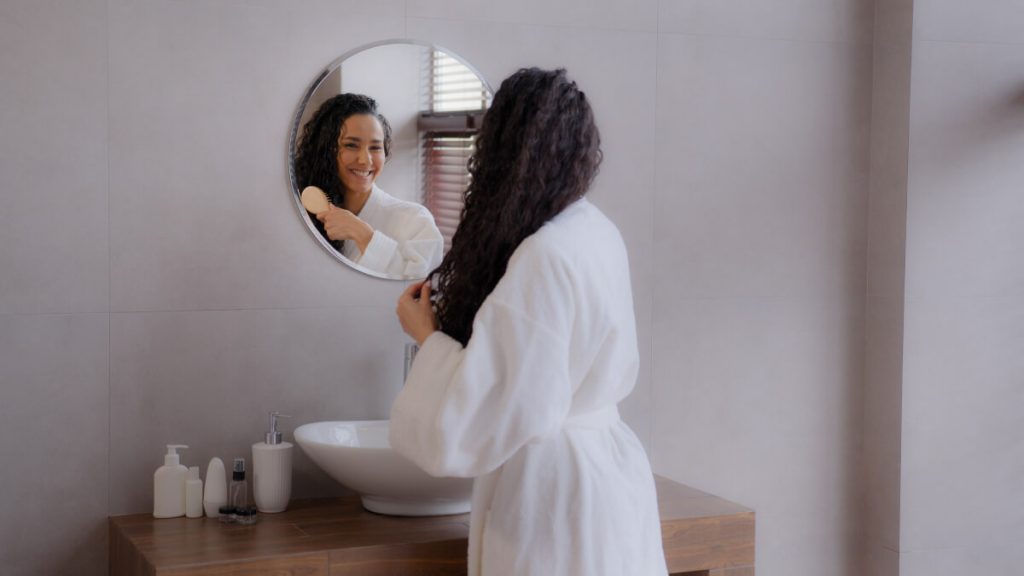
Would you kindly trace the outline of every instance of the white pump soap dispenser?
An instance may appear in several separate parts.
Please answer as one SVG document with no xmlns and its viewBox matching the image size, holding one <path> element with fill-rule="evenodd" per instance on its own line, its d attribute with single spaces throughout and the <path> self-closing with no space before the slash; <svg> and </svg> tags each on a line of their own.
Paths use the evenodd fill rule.
<svg viewBox="0 0 1024 576">
<path fill-rule="evenodd" d="M 275 513 L 284 511 L 287 507 L 290 499 L 293 444 L 283 441 L 283 437 L 278 428 L 278 418 L 291 417 L 275 411 L 269 413 L 268 431 L 265 435 L 265 441 L 254 444 L 252 448 L 253 470 L 253 494 L 258 510 L 264 513 Z"/>
<path fill-rule="evenodd" d="M 177 449 L 187 449 L 187 445 L 167 445 L 168 452 L 165 456 L 164 465 L 158 468 L 154 474 L 154 498 L 153 517 L 158 518 L 168 518 L 184 516 L 186 512 L 186 482 L 188 474 L 188 469 L 180 463 Z"/>
</svg>

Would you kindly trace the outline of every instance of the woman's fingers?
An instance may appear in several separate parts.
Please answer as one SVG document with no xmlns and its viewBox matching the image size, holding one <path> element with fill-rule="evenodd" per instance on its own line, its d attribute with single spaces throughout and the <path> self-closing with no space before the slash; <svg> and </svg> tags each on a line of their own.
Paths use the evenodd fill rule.
<svg viewBox="0 0 1024 576">
<path fill-rule="evenodd" d="M 431 288 L 429 280 L 424 280 L 420 285 L 419 301 L 422 305 L 431 306 L 430 302 Z"/>
<path fill-rule="evenodd" d="M 316 216 L 319 221 L 323 223 L 325 232 L 330 240 L 350 240 L 354 239 L 355 231 L 366 225 L 356 216 L 347 210 L 330 205 L 328 210 L 317 214 Z"/>
<path fill-rule="evenodd" d="M 399 299 L 396 309 L 396 313 L 404 332 L 421 344 L 438 327 L 430 299 L 430 283 L 425 280 L 408 286 Z"/>
<path fill-rule="evenodd" d="M 421 282 L 413 283 L 408 286 L 403 293 L 401 299 L 416 300 L 418 295 L 421 291 L 422 285 L 427 284 L 426 280 Z"/>
</svg>

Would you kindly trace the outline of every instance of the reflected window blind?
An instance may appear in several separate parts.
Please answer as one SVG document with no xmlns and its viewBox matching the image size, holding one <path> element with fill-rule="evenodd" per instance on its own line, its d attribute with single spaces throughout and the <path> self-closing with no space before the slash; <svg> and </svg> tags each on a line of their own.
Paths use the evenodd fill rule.
<svg viewBox="0 0 1024 576">
<path fill-rule="evenodd" d="M 482 82 L 473 71 L 458 60 L 439 50 L 430 50 L 430 111 L 434 113 L 461 111 L 481 110 L 485 108 L 487 95 Z"/>
<path fill-rule="evenodd" d="M 444 238 L 446 251 L 451 247 L 451 240 L 460 219 L 464 201 L 464 194 L 470 182 L 467 163 L 474 150 L 476 127 L 488 103 L 486 89 L 474 72 L 456 59 L 438 50 L 429 50 L 428 55 L 427 111 L 420 115 L 421 158 L 424 205 L 431 211 Z"/>
<path fill-rule="evenodd" d="M 425 132 L 422 144 L 424 172 L 423 176 L 425 204 L 432 214 L 444 238 L 446 250 L 450 248 L 452 238 L 459 222 L 464 202 L 464 194 L 471 180 L 466 166 L 474 148 L 475 136 L 472 132 L 434 132 Z"/>
</svg>

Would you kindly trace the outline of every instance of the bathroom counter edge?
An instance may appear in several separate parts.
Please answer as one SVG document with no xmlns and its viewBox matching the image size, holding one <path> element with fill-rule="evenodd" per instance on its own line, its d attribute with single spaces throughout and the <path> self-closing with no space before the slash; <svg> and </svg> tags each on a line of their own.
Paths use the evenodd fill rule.
<svg viewBox="0 0 1024 576">
<path fill-rule="evenodd" d="M 222 525 L 217 519 L 155 519 L 146 514 L 109 517 L 110 576 L 218 576 L 230 574 L 288 574 L 312 576 L 335 576 L 409 573 L 464 574 L 469 515 L 410 518 L 384 516 L 365 511 L 356 495 L 344 497 L 293 501 L 286 512 L 262 515 L 255 526 Z M 664 546 L 670 573 L 706 572 L 715 576 L 753 576 L 755 515 L 751 509 L 660 476 L 656 477 Z"/>
</svg>

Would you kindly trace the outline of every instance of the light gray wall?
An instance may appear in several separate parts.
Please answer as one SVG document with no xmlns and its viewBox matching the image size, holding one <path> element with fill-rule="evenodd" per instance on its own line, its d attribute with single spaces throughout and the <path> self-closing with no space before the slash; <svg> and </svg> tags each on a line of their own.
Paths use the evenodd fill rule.
<svg viewBox="0 0 1024 576">
<path fill-rule="evenodd" d="M 865 556 L 865 574 L 872 576 L 895 576 L 899 575 L 902 406 L 902 353 L 904 318 L 904 283 L 907 203 L 911 53 L 913 0 L 887 0 L 876 3 L 870 152 L 871 174 L 868 207 L 868 237 L 864 406 Z"/>
<path fill-rule="evenodd" d="M 895 0 L 877 3 L 872 132 L 872 181 L 869 206 L 868 317 L 865 394 L 866 554 L 869 576 L 942 576 L 969 573 L 1011 574 L 1019 572 L 1024 559 L 1019 540 L 1024 533 L 1024 430 L 1020 416 L 1024 393 L 1024 237 L 1019 224 L 1024 213 L 1022 154 L 1024 150 L 1024 85 L 1021 80 L 1022 8 L 1019 2 L 989 1 L 969 4 L 935 0 Z"/>
<path fill-rule="evenodd" d="M 0 4 L 0 313 L 0 511 L 0 571 L 15 575 L 52 574 L 101 573 L 107 557 L 104 519 L 108 511 L 109 401 L 109 291 L 108 160 L 107 14 L 105 0 L 90 0 L 53 7 L 26 1 Z"/>
<path fill-rule="evenodd" d="M 620 226 L 630 251 L 643 365 L 637 388 L 622 410 L 649 450 L 658 472 L 757 508 L 759 575 L 859 575 L 861 460 L 869 144 L 872 97 L 872 3 L 856 0 L 719 3 L 711 0 L 615 2 L 384 0 L 380 2 L 101 0 L 56 3 L 5 1 L 0 20 L 0 151 L 0 375 L 1 461 L 12 464 L 1 477 L 0 565 L 13 575 L 105 572 L 105 515 L 149 510 L 153 472 L 168 441 L 190 444 L 182 460 L 192 465 L 243 454 L 259 439 L 265 410 L 280 409 L 296 416 L 286 429 L 317 419 L 384 417 L 399 385 L 403 336 L 392 314 L 400 286 L 353 273 L 320 249 L 303 225 L 288 193 L 284 156 L 291 114 L 312 76 L 344 51 L 387 37 L 431 40 L 467 59 L 494 85 L 523 65 L 565 66 L 592 99 L 602 131 L 606 161 L 591 197 Z M 337 488 L 300 455 L 295 476 L 296 497 L 336 493 Z"/>
<path fill-rule="evenodd" d="M 949 0 L 918 0 L 914 5 L 910 103 L 907 213 L 900 553 L 900 575 L 1018 574 L 1024 563 L 1024 335 L 1024 7 L 1020 1 L 994 0 L 966 3 Z"/>
<path fill-rule="evenodd" d="M 757 569 L 759 575 L 861 575 L 862 480 L 861 463 L 866 218 L 872 67 L 872 5 L 867 2 L 708 2 L 662 2 L 658 53 L 656 163 L 653 358 L 654 451 L 656 468 L 674 478 L 757 509 Z"/>
</svg>

